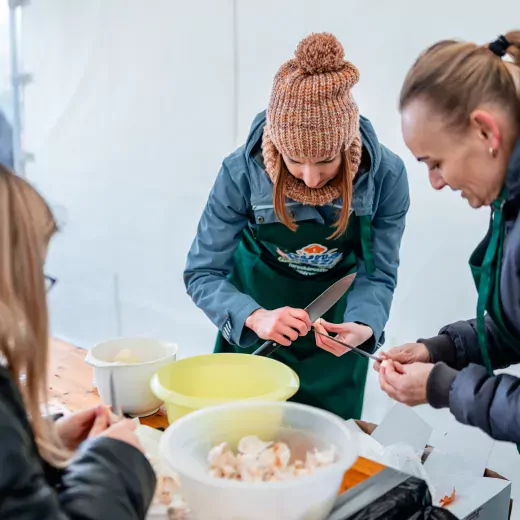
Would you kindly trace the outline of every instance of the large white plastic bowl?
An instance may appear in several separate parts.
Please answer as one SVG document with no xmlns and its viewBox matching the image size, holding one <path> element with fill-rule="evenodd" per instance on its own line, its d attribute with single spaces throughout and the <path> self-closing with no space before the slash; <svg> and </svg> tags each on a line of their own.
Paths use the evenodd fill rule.
<svg viewBox="0 0 520 520">
<path fill-rule="evenodd" d="M 196 520 L 323 520 L 327 518 L 335 502 L 344 474 L 356 461 L 358 454 L 356 442 L 342 419 L 332 414 L 306 405 L 283 402 L 235 402 L 205 409 L 189 414 L 172 424 L 163 435 L 160 448 L 161 458 L 180 478 L 183 494 Z M 220 442 L 229 441 L 234 449 L 238 440 L 245 435 L 257 435 L 264 440 L 287 441 L 297 459 L 313 447 L 326 448 L 333 444 L 337 449 L 338 459 L 333 465 L 319 469 L 309 476 L 285 482 L 253 483 L 215 479 L 208 474 L 207 456 L 210 449 Z"/>
<path fill-rule="evenodd" d="M 110 404 L 110 372 L 113 371 L 114 377 L 114 386 L 118 403 L 124 413 L 137 417 L 146 416 L 156 412 L 163 403 L 151 390 L 150 383 L 153 375 L 163 366 L 175 361 L 178 348 L 175 344 L 153 338 L 135 337 L 124 337 L 106 341 L 91 348 L 87 354 L 85 361 L 94 367 L 95 384 L 102 399 L 105 403 Z M 140 358 L 141 362 L 132 364 L 113 363 L 113 358 L 123 349 L 127 349 Z"/>
</svg>

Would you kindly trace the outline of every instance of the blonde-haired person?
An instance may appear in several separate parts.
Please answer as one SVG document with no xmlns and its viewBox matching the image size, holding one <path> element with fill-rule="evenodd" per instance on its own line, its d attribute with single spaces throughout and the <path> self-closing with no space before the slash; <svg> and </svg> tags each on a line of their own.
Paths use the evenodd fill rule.
<svg viewBox="0 0 520 520">
<path fill-rule="evenodd" d="M 188 294 L 220 330 L 214 352 L 252 353 L 264 340 L 272 340 L 284 346 L 272 355 L 292 368 L 299 374 L 301 386 L 295 400 L 331 411 L 345 418 L 360 418 L 367 370 L 367 360 L 341 349 L 332 341 L 310 334 L 311 326 L 308 314 L 302 309 L 334 282 L 351 272 L 358 272 L 351 292 L 326 314 L 318 329 L 323 332 L 337 333 L 346 343 L 373 351 L 381 344 L 396 284 L 400 244 L 409 203 L 407 176 L 402 160 L 379 143 L 372 124 L 360 114 L 350 91 L 360 78 L 357 68 L 345 58 L 342 46 L 332 34 L 311 34 L 299 44 L 293 58 L 282 65 L 275 77 L 267 111 L 259 114 L 254 121 L 245 144 L 224 160 L 201 218 L 196 237 L 188 256 L 185 278 Z"/>
<path fill-rule="evenodd" d="M 437 408 L 448 407 L 459 421 L 481 428 L 495 439 L 520 443 L 520 379 L 508 374 L 493 375 L 493 370 L 520 362 L 520 31 L 513 31 L 484 46 L 458 41 L 441 41 L 421 55 L 406 77 L 400 99 L 403 135 L 407 145 L 416 157 L 427 165 L 431 186 L 438 191 L 447 186 L 461 193 L 472 208 L 491 207 L 489 231 L 469 259 L 478 294 L 475 319 L 453 323 L 443 328 L 438 336 L 395 348 L 388 352 L 389 366 L 379 367 L 381 387 L 395 399 L 412 405 L 427 402 Z"/>
<path fill-rule="evenodd" d="M 64 519 L 144 519 L 155 489 L 155 476 L 134 432 L 135 423 L 125 420 L 110 426 L 110 414 L 103 406 L 67 416 L 55 422 L 41 415 L 47 396 L 48 329 L 45 280 L 42 268 L 49 242 L 56 230 L 56 224 L 45 201 L 27 182 L 0 165 L 0 451 L 0 516 L 1 520 L 17 519 L 59 520 Z"/>
</svg>

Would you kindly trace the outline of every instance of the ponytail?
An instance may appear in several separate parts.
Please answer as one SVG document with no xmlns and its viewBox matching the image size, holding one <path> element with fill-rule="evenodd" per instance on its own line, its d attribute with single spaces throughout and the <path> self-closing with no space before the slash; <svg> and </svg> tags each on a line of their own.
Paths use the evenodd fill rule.
<svg viewBox="0 0 520 520">
<path fill-rule="evenodd" d="M 509 43 L 509 46 L 506 50 L 506 54 L 511 60 L 511 62 L 505 61 L 503 62 L 510 73 L 513 81 L 515 85 L 518 98 L 520 105 L 520 30 L 512 31 L 506 34 L 505 37 Z"/>
<path fill-rule="evenodd" d="M 469 122 L 471 113 L 478 107 L 487 103 L 499 104 L 516 122 L 520 122 L 520 30 L 509 32 L 491 44 L 481 45 L 453 40 L 444 40 L 433 45 L 420 55 L 408 73 L 401 91 L 399 105 L 401 111 L 414 100 L 420 98 L 431 104 L 436 111 L 441 112 L 451 126 L 465 129 Z M 502 59 L 502 55 L 510 60 Z"/>
</svg>

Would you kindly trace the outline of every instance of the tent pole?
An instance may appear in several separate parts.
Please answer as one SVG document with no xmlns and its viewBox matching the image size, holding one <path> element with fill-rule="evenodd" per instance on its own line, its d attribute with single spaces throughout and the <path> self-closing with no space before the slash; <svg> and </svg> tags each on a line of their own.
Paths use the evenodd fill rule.
<svg viewBox="0 0 520 520">
<path fill-rule="evenodd" d="M 23 110 L 22 87 L 32 80 L 30 75 L 20 73 L 19 67 L 20 63 L 19 58 L 19 50 L 18 46 L 20 29 L 17 17 L 20 13 L 20 9 L 24 6 L 28 4 L 28 0 L 9 0 L 9 21 L 10 43 L 10 54 L 11 76 L 13 104 L 13 144 L 14 166 L 15 172 L 22 177 L 25 177 L 25 169 L 26 155 L 22 148 L 23 123 L 22 118 Z"/>
</svg>

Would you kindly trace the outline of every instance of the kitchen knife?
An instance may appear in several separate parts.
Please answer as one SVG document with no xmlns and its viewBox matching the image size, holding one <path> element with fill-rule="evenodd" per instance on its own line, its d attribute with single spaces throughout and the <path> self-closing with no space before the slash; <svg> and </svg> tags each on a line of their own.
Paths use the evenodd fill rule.
<svg viewBox="0 0 520 520">
<path fill-rule="evenodd" d="M 327 338 L 343 346 L 360 355 L 371 359 L 378 362 L 382 362 L 382 359 L 372 354 L 366 352 L 362 350 L 357 347 L 353 347 L 333 337 L 318 331 L 313 327 L 314 332 L 319 335 Z"/>
<path fill-rule="evenodd" d="M 114 414 L 113 421 L 114 423 L 122 419 L 123 415 L 121 410 L 116 399 L 116 394 L 114 381 L 113 370 L 111 370 L 109 377 L 109 387 L 110 397 L 112 412 Z"/>
<path fill-rule="evenodd" d="M 309 315 L 311 323 L 313 323 L 324 315 L 334 304 L 338 302 L 343 295 L 347 292 L 355 279 L 356 273 L 352 273 L 340 279 L 328 288 L 312 302 L 305 309 Z M 255 355 L 268 356 L 281 346 L 274 341 L 268 340 L 252 353 Z"/>
</svg>

